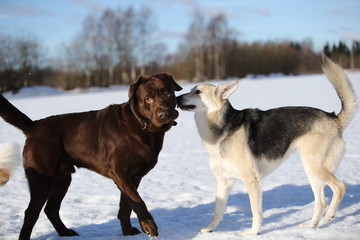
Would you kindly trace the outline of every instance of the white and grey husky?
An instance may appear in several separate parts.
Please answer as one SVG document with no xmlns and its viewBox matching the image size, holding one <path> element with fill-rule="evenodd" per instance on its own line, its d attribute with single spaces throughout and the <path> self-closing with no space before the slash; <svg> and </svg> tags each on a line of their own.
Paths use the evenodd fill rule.
<svg viewBox="0 0 360 240">
<path fill-rule="evenodd" d="M 217 183 L 216 194 L 216 200 L 213 219 L 201 232 L 209 232 L 216 228 L 223 216 L 231 187 L 236 179 L 242 179 L 248 191 L 253 218 L 251 231 L 244 235 L 258 235 L 262 224 L 262 195 L 260 187 L 260 180 L 265 176 L 273 172 L 294 149 L 298 149 L 314 195 L 314 211 L 311 221 L 302 227 L 316 228 L 327 205 L 325 198 L 324 189 L 327 184 L 333 192 L 333 196 L 325 217 L 328 221 L 334 217 L 346 189 L 345 183 L 336 178 L 334 174 L 343 155 L 345 144 L 342 138 L 342 132 L 352 119 L 357 109 L 357 99 L 352 86 L 342 68 L 324 56 L 322 69 L 334 87 L 342 103 L 342 109 L 338 114 L 325 112 L 319 109 L 307 107 L 283 107 L 262 111 L 258 109 L 235 110 L 227 99 L 236 89 L 238 82 L 234 81 L 225 82 L 216 87 L 210 84 L 202 84 L 195 87 L 189 92 L 178 97 L 178 104 L 181 109 L 195 112 L 195 121 L 200 135 L 210 157 L 210 166 L 216 178 Z"/>
</svg>

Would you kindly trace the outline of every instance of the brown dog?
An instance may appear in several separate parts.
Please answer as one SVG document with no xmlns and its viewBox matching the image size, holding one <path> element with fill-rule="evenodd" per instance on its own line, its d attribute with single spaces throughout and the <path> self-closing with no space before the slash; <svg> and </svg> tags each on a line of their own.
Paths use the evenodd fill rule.
<svg viewBox="0 0 360 240">
<path fill-rule="evenodd" d="M 22 130 L 27 137 L 23 152 L 25 173 L 29 184 L 31 199 L 25 214 L 23 226 L 21 230 L 19 239 L 29 239 L 34 225 L 44 204 L 46 203 L 44 211 L 60 236 L 74 236 L 78 234 L 65 226 L 59 216 L 61 202 L 66 193 L 71 181 L 71 173 L 75 170 L 73 166 L 87 168 L 113 180 L 121 192 L 120 207 L 118 214 L 124 235 L 134 235 L 141 232 L 130 224 L 130 215 L 132 210 L 136 213 L 143 232 L 152 237 L 158 236 L 157 226 L 137 190 L 142 177 L 146 174 L 156 165 L 158 156 L 162 146 L 165 132 L 170 129 L 177 117 L 175 92 L 182 89 L 169 74 L 162 73 L 157 75 L 140 77 L 129 87 L 129 101 L 119 105 L 111 105 L 103 110 L 66 114 L 49 117 L 41 120 L 33 121 L 17 109 L 0 94 L 0 115 L 4 120 Z"/>
</svg>

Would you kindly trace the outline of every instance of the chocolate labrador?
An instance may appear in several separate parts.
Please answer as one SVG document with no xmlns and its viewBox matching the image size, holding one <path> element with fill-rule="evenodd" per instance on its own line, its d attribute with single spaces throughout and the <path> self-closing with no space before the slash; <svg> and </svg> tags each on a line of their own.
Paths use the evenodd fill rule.
<svg viewBox="0 0 360 240">
<path fill-rule="evenodd" d="M 175 92 L 182 89 L 171 76 L 165 73 L 150 76 L 141 76 L 129 87 L 129 99 L 126 103 L 111 105 L 102 110 L 58 115 L 34 121 L 21 112 L 10 103 L 0 94 L 0 116 L 6 121 L 23 131 L 26 136 L 26 140 L 23 153 L 25 173 L 29 184 L 31 201 L 25 212 L 25 216 L 19 239 L 29 239 L 42 207 L 46 204 L 44 211 L 52 224 L 60 236 L 76 236 L 76 232 L 66 227 L 60 218 L 59 213 L 60 206 L 71 182 L 71 173 L 75 172 L 74 166 L 86 168 L 113 180 L 121 192 L 120 205 L 118 215 L 124 235 L 134 235 L 140 233 L 138 229 L 132 226 L 130 220 L 131 211 L 135 212 L 143 232 L 152 237 L 158 236 L 158 227 L 137 190 L 141 180 L 156 164 L 158 156 L 163 144 L 164 135 L 175 123 L 178 113 L 175 109 L 176 105 L 176 99 Z"/>
</svg>

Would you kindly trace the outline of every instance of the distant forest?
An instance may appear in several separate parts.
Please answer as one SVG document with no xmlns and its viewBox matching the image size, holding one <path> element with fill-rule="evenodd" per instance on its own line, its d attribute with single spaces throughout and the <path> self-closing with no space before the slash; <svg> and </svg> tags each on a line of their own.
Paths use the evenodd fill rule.
<svg viewBox="0 0 360 240">
<path fill-rule="evenodd" d="M 266 75 L 272 73 L 294 74 L 313 73 L 320 72 L 320 53 L 314 51 L 312 41 L 308 39 L 298 42 L 289 41 L 245 42 L 239 40 L 239 34 L 228 24 L 226 16 L 222 15 L 206 18 L 200 14 L 195 14 L 188 28 L 186 35 L 175 53 L 169 54 L 166 46 L 159 37 L 151 9 L 145 7 L 138 9 L 130 7 L 125 9 L 107 9 L 100 13 L 88 15 L 83 21 L 82 29 L 72 42 L 63 45 L 61 53 L 56 57 L 49 58 L 40 42 L 34 37 L 0 35 L 0 91 L 16 90 L 25 86 L 40 85 L 45 85 L 63 89 L 82 88 L 92 86 L 108 86 L 114 84 L 128 84 L 140 75 L 151 74 L 159 72 L 166 72 L 172 75 L 177 80 L 202 81 L 213 79 L 240 78 L 249 74 L 256 75 Z M 333 45 L 326 44 L 323 49 L 324 53 L 346 68 L 360 69 L 360 41 L 354 41 L 350 48 L 343 42 Z"/>
</svg>

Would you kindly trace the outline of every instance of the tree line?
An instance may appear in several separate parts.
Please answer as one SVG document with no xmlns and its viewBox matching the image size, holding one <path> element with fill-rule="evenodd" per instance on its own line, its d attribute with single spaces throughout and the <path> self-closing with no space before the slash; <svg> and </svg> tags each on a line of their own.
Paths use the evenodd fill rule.
<svg viewBox="0 0 360 240">
<path fill-rule="evenodd" d="M 166 46 L 158 35 L 153 13 L 150 8 L 144 7 L 137 9 L 129 7 L 127 8 L 107 9 L 97 14 L 90 14 L 83 21 L 81 32 L 69 43 L 63 45 L 61 54 L 56 58 L 49 59 L 44 52 L 44 49 L 36 38 L 29 36 L 16 37 L 8 35 L 0 35 L 0 91 L 15 90 L 25 86 L 38 85 L 46 85 L 64 89 L 70 89 L 78 87 L 101 86 L 108 86 L 114 84 L 127 84 L 136 79 L 138 75 L 153 74 L 159 72 L 167 72 L 173 75 L 175 79 L 198 81 L 244 77 L 249 74 L 258 75 L 264 75 L 272 73 L 295 74 L 320 72 L 320 53 L 314 52 L 311 40 L 307 39 L 300 42 L 287 41 L 245 42 L 240 41 L 237 31 L 229 25 L 225 16 L 221 14 L 208 18 L 199 13 L 195 13 L 182 42 L 175 53 L 169 54 Z M 360 68 L 360 41 L 354 41 L 350 49 L 342 42 L 336 45 L 325 44 L 323 52 L 346 68 Z"/>
</svg>

